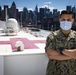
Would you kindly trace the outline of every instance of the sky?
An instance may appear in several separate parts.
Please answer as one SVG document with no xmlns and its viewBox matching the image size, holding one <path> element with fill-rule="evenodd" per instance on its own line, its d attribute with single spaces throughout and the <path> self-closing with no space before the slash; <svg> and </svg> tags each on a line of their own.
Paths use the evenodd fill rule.
<svg viewBox="0 0 76 75">
<path fill-rule="evenodd" d="M 10 7 L 13 1 L 15 2 L 16 6 L 19 10 L 22 10 L 24 6 L 25 7 L 29 10 L 32 9 L 30 10 L 34 10 L 36 5 L 38 5 L 38 8 L 45 7 L 45 6 L 48 7 L 49 5 L 50 10 L 55 9 L 61 10 L 66 9 L 66 5 L 72 5 L 72 6 L 76 5 L 76 0 L 0 0 L 0 4 L 3 8 L 4 5 L 8 5 Z"/>
</svg>

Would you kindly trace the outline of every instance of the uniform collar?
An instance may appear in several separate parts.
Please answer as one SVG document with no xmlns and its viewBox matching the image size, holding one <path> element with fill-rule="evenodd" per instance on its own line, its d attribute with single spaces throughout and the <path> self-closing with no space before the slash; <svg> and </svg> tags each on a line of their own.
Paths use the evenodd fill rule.
<svg viewBox="0 0 76 75">
<path fill-rule="evenodd" d="M 74 32 L 72 29 L 67 37 L 74 38 L 75 37 Z M 59 34 L 61 37 L 65 37 L 61 30 L 59 30 Z"/>
</svg>

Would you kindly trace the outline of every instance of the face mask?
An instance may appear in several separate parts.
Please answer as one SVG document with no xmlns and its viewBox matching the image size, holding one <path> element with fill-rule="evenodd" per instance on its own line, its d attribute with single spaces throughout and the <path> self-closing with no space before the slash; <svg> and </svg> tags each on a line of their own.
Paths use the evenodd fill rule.
<svg viewBox="0 0 76 75">
<path fill-rule="evenodd" d="M 64 21 L 60 22 L 60 25 L 61 29 L 66 30 L 67 30 L 71 29 L 72 25 L 72 22 L 68 21 Z"/>
</svg>

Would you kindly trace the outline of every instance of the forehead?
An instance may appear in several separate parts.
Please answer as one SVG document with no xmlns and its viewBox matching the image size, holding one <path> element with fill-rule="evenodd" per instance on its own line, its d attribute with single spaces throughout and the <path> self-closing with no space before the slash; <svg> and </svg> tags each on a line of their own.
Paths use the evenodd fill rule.
<svg viewBox="0 0 76 75">
<path fill-rule="evenodd" d="M 60 18 L 72 18 L 72 14 L 62 14 Z"/>
</svg>

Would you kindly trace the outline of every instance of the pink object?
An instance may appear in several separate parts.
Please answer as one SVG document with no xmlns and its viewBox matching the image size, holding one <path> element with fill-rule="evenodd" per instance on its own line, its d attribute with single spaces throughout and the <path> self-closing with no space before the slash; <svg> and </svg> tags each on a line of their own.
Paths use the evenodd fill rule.
<svg viewBox="0 0 76 75">
<path fill-rule="evenodd" d="M 3 45 L 7 44 L 11 44 L 12 50 L 17 50 L 17 46 L 16 48 L 15 44 L 17 41 L 21 41 L 24 45 L 24 49 L 39 49 L 39 47 L 38 47 L 34 44 L 41 43 L 45 43 L 45 40 L 29 40 L 26 38 L 10 38 L 10 41 L 0 41 L 0 45 L 1 45 L 5 44 Z"/>
</svg>

